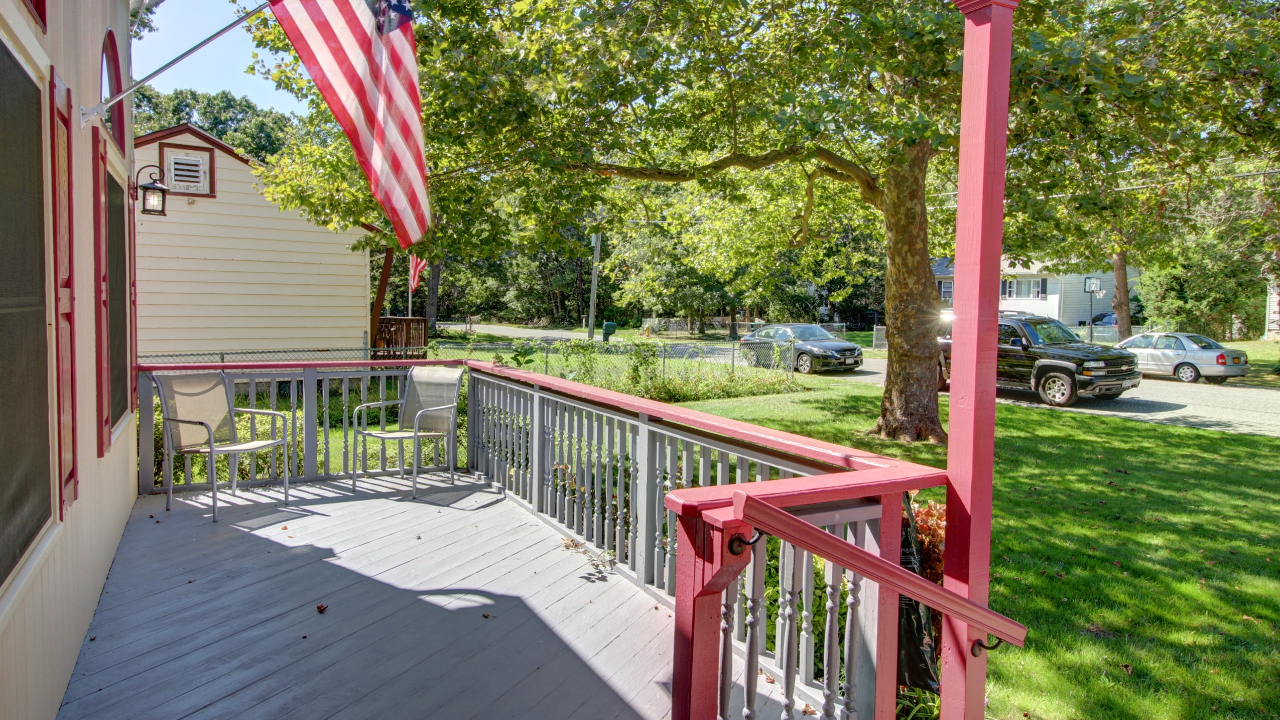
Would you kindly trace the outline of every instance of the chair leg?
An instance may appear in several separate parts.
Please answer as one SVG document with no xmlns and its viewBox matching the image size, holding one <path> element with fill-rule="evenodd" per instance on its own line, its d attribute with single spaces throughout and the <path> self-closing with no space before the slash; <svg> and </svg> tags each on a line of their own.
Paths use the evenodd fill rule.
<svg viewBox="0 0 1280 720">
<path fill-rule="evenodd" d="M 233 496 L 238 495 L 238 456 L 234 454 L 228 456 L 228 463 L 229 477 L 231 485 L 231 489 Z"/>
<path fill-rule="evenodd" d="M 357 474 L 359 469 L 360 453 L 360 437 L 357 433 L 354 437 L 354 445 L 352 449 L 353 455 L 351 478 L 351 488 L 353 495 L 357 490 Z"/>
<path fill-rule="evenodd" d="M 418 484 L 419 457 L 420 453 L 420 441 L 416 433 L 412 442 L 413 448 L 412 479 L 412 489 L 411 498 L 416 499 Z"/>
<path fill-rule="evenodd" d="M 163 470 L 163 480 L 166 486 L 167 497 L 166 500 L 166 512 L 170 511 L 173 495 L 173 478 L 172 474 L 173 456 L 171 449 L 165 447 L 165 462 Z"/>
<path fill-rule="evenodd" d="M 446 450 L 446 460 L 449 466 L 450 481 L 451 485 L 456 484 L 456 479 L 455 470 L 457 462 L 457 436 L 456 429 L 450 431 L 450 433 Z"/>
<path fill-rule="evenodd" d="M 216 477 L 216 454 L 211 450 L 209 454 L 209 458 L 206 470 L 206 474 L 211 486 L 212 504 L 212 518 L 213 522 L 218 522 L 218 501 Z"/>
<path fill-rule="evenodd" d="M 282 469 L 282 478 L 284 494 L 284 504 L 288 506 L 290 501 L 289 490 L 289 470 L 287 464 Z"/>
</svg>

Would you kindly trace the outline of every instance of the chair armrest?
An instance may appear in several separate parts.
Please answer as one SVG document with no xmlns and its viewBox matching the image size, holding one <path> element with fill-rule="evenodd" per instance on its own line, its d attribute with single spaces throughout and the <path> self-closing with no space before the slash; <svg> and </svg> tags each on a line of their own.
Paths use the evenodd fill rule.
<svg viewBox="0 0 1280 720">
<path fill-rule="evenodd" d="M 287 439 L 289 424 L 288 416 L 279 411 L 263 410 L 252 408 L 244 408 L 234 407 L 233 413 L 264 416 L 274 418 L 279 417 L 281 424 L 281 439 Z M 273 421 L 270 433 L 270 439 L 275 442 L 276 429 Z M 250 433 L 250 440 L 256 440 L 256 433 Z"/>
<path fill-rule="evenodd" d="M 403 399 L 397 400 L 371 403 L 367 403 L 357 406 L 352 413 L 352 425 L 358 430 L 360 425 L 357 419 L 360 413 L 365 412 L 366 414 L 368 408 L 386 407 L 403 404 Z"/>
<path fill-rule="evenodd" d="M 415 415 L 414 422 L 414 433 L 417 434 L 419 430 L 420 420 L 423 416 L 429 413 L 446 409 L 451 409 L 456 412 L 457 403 L 456 403 L 428 408 L 421 410 Z"/>
<path fill-rule="evenodd" d="M 197 421 L 183 420 L 181 419 L 162 417 L 162 422 L 169 423 L 174 423 L 200 426 L 204 428 L 208 435 L 208 442 L 210 450 L 210 456 L 212 459 L 215 448 L 212 428 L 208 423 Z"/>
</svg>

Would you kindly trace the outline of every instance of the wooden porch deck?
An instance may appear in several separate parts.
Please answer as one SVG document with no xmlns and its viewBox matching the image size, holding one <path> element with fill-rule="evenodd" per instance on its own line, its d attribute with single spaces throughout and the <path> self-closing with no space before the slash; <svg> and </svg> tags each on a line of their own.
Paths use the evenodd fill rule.
<svg viewBox="0 0 1280 720">
<path fill-rule="evenodd" d="M 347 484 L 324 482 L 293 486 L 291 506 L 283 506 L 277 488 L 220 494 L 219 523 L 210 523 L 207 493 L 175 498 L 173 511 L 165 513 L 163 496 L 140 497 L 126 529 L 58 717 L 66 719 L 292 718 L 663 718 L 670 715 L 669 684 L 673 640 L 671 610 L 624 577 L 594 568 L 586 554 L 567 548 L 562 535 L 488 485 L 460 478 L 457 487 L 432 480 L 414 502 L 399 479 L 363 480 L 356 496 Z M 775 685 L 761 682 L 760 717 L 779 717 L 782 709 Z"/>
</svg>

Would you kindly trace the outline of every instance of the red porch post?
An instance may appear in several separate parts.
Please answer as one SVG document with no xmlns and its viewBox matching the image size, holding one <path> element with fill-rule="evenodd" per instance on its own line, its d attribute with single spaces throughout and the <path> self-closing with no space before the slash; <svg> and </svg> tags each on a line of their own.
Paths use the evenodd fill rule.
<svg viewBox="0 0 1280 720">
<path fill-rule="evenodd" d="M 954 297 L 955 314 L 948 459 L 947 528 L 944 587 L 985 606 L 988 602 L 994 448 L 996 349 L 1006 156 L 1013 11 L 1018 0 L 956 0 L 956 6 L 966 16 L 964 47 Z M 985 653 L 975 658 L 970 651 L 974 640 L 987 639 L 961 621 L 945 617 L 942 641 L 942 720 L 982 720 L 987 666 Z"/>
</svg>

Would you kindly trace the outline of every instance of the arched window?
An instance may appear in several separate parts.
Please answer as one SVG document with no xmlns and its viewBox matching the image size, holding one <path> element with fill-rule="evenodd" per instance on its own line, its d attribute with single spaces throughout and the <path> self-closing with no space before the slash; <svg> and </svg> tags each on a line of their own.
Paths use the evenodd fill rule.
<svg viewBox="0 0 1280 720">
<path fill-rule="evenodd" d="M 104 40 L 101 68 L 101 100 L 105 101 L 120 92 L 123 87 L 119 52 L 113 31 L 109 27 Z M 104 123 L 109 135 L 113 137 L 118 147 L 124 148 L 124 101 L 122 100 L 109 108 Z"/>
</svg>

